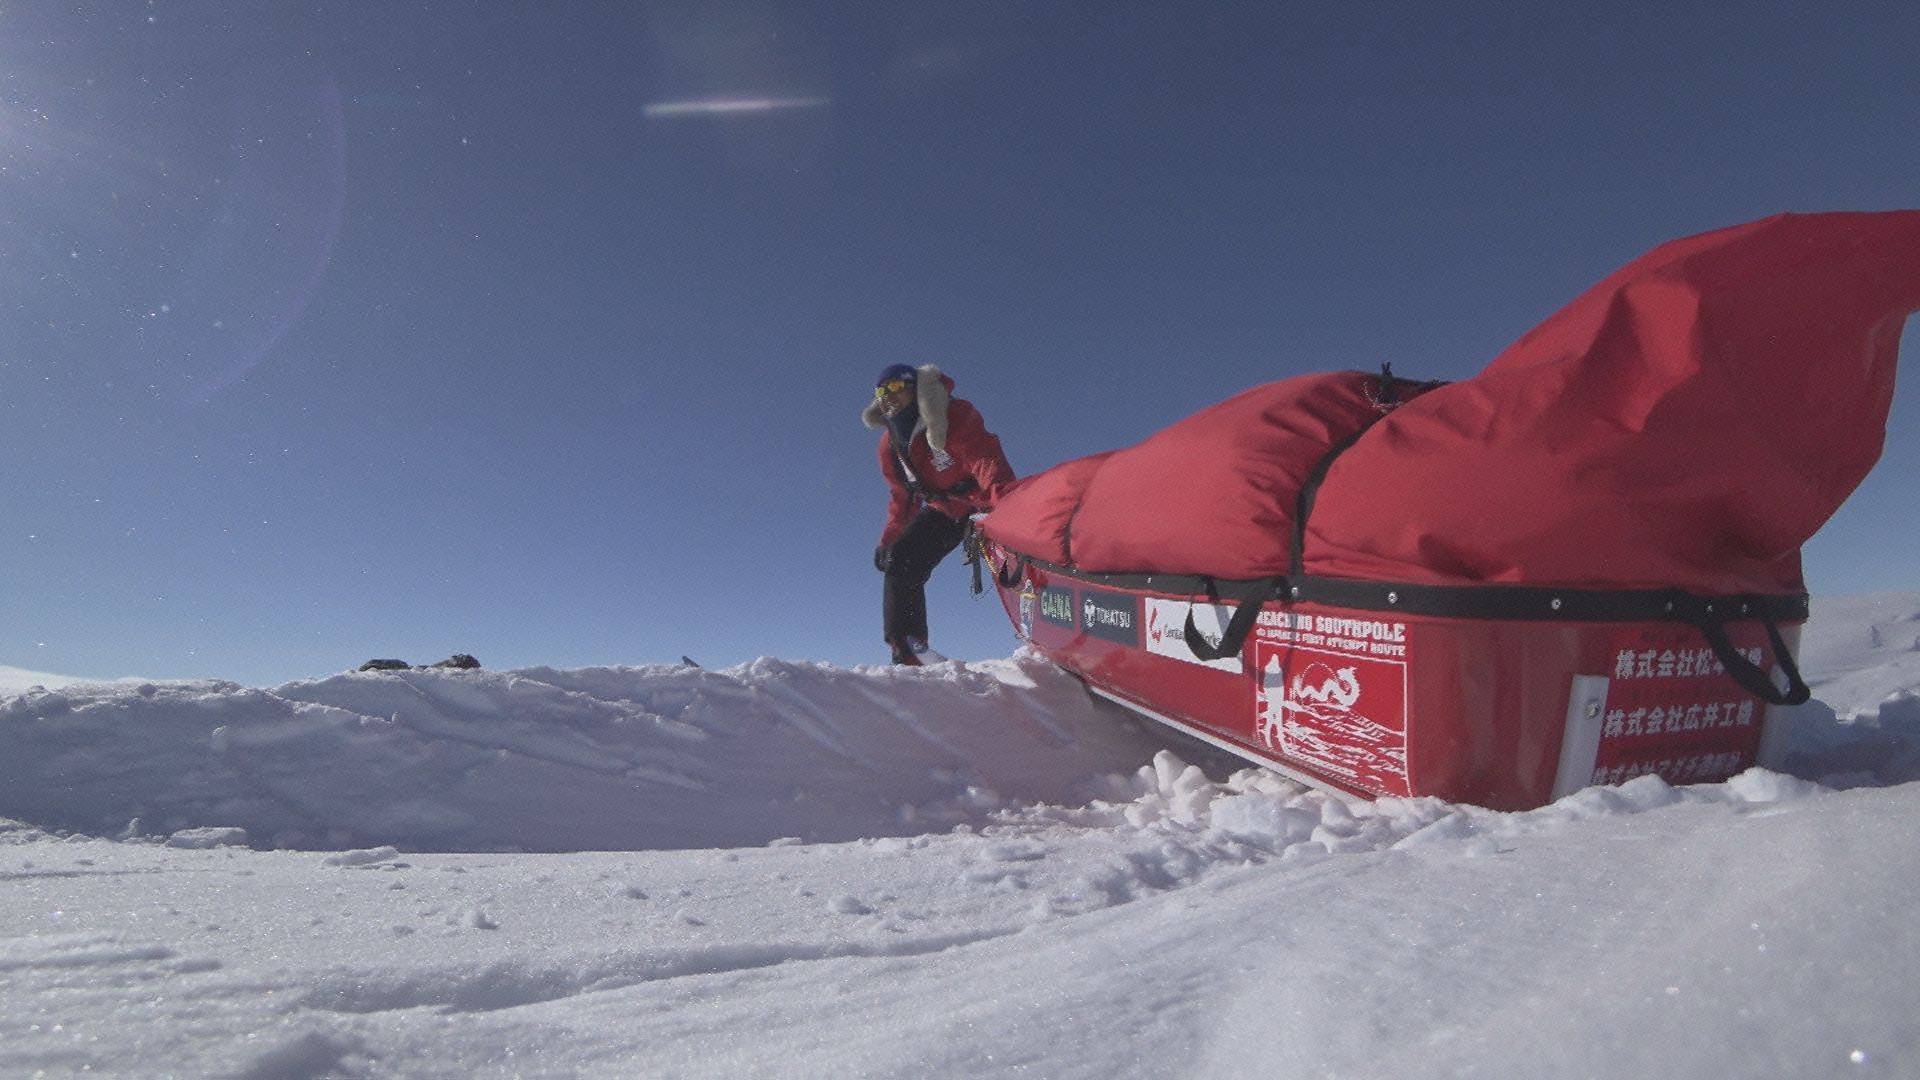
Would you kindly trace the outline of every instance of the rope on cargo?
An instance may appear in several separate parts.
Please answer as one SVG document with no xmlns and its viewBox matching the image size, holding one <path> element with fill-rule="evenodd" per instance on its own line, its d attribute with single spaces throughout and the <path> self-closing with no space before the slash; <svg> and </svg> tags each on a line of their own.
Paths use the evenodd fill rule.
<svg viewBox="0 0 1920 1080">
<path fill-rule="evenodd" d="M 1336 459 L 1349 449 L 1379 421 L 1409 398 L 1401 395 L 1400 385 L 1404 383 L 1414 388 L 1412 397 L 1444 385 L 1444 381 L 1413 382 L 1393 376 L 1390 364 L 1383 364 L 1376 388 L 1364 391 L 1376 411 L 1360 427 L 1331 446 L 1311 468 L 1297 493 L 1289 570 L 1290 575 L 1297 578 L 1305 575 L 1304 558 L 1307 524 L 1319 491 Z"/>
</svg>

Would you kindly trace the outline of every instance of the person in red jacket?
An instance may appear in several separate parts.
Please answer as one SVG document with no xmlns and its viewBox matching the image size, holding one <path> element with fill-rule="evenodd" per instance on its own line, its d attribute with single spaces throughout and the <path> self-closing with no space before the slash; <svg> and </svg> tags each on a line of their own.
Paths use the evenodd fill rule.
<svg viewBox="0 0 1920 1080">
<path fill-rule="evenodd" d="M 895 664 L 919 665 L 927 651 L 928 634 L 924 587 L 935 566 L 963 540 L 971 514 L 987 510 L 1015 479 L 997 437 L 987 430 L 979 413 L 968 401 L 950 396 L 955 382 L 933 365 L 893 364 L 884 369 L 877 380 L 875 398 L 861 416 L 868 427 L 883 430 L 878 446 L 879 465 L 891 491 L 887 521 L 874 555 L 876 567 L 886 576 L 883 592 L 883 629 Z"/>
</svg>

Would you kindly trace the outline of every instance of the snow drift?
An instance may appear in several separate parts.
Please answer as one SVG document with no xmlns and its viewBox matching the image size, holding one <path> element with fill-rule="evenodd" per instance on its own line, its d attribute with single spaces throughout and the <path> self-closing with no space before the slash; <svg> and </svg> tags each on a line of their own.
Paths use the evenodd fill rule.
<svg viewBox="0 0 1920 1080">
<path fill-rule="evenodd" d="M 192 827 L 240 827 L 260 846 L 307 848 L 389 843 L 411 850 L 621 850 L 754 845 L 785 837 L 816 841 L 915 833 L 979 819 L 1006 800 L 1072 803 L 1104 793 L 1107 776 L 1136 769 L 1160 742 L 1087 697 L 1077 682 L 1036 657 L 937 669 L 927 674 L 762 660 L 726 672 L 679 666 L 497 672 L 437 670 L 351 673 L 263 690 L 219 682 L 115 684 L 35 690 L 0 702 L 0 815 L 98 835 L 171 832 Z"/>
<path fill-rule="evenodd" d="M 1008 660 L 903 668 L 847 668 L 764 659 L 721 672 L 675 665 L 612 668 L 348 673 L 261 690 L 223 682 L 84 683 L 0 697 L 0 817 L 87 835 L 166 836 L 189 830 L 240 830 L 254 847 L 340 849 L 388 844 L 409 851 L 653 850 L 915 835 L 988 822 L 1013 807 L 1135 797 L 1133 774 L 1168 744 L 1222 777 L 1242 764 L 1087 695 L 1079 682 L 1027 650 Z M 1840 707 L 1814 702 L 1788 713 L 1784 763 L 1795 775 L 1843 786 L 1920 780 L 1920 699 L 1896 692 L 1920 684 L 1920 623 L 1909 622 L 1915 598 L 1894 595 L 1834 601 L 1834 616 L 1807 636 L 1817 689 Z"/>
</svg>

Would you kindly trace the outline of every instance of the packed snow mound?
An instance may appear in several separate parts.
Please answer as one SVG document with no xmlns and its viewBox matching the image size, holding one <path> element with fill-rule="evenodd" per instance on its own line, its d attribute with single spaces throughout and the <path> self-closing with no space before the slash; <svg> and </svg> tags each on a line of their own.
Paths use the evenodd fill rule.
<svg viewBox="0 0 1920 1080">
<path fill-rule="evenodd" d="M 1495 854 L 1512 841 L 1598 818 L 1628 816 L 1679 805 L 1735 807 L 1794 802 L 1823 793 L 1821 785 L 1755 767 L 1720 783 L 1676 787 L 1651 774 L 1616 786 L 1589 788 L 1532 811 L 1510 812 L 1449 803 L 1433 797 L 1360 799 L 1308 788 L 1264 769 L 1245 769 L 1218 783 L 1171 752 L 1162 751 L 1132 779 L 1132 798 L 1122 802 L 1096 801 L 1082 808 L 1032 806 L 1003 812 L 995 818 L 1000 825 L 1037 828 L 1056 824 L 1105 831 L 1126 853 L 1049 903 L 1055 911 L 1091 910 L 1190 882 L 1222 863 L 1234 865 L 1304 859 L 1451 844 L 1456 855 Z M 1015 862 L 1045 855 L 1046 846 L 1012 839 L 1000 845 L 999 859 Z M 1019 836 L 1015 829 L 1001 829 L 1001 836 Z"/>
<path fill-rule="evenodd" d="M 1768 764 L 1834 788 L 1892 785 L 1920 780 L 1920 591 L 1815 598 L 1799 647 L 1800 665 L 1815 698 L 1789 712 L 1782 723 L 1781 752 Z"/>
<path fill-rule="evenodd" d="M 1005 660 L 911 668 L 850 668 L 764 659 L 719 672 L 684 665 L 496 672 L 432 669 L 344 674 L 260 690 L 223 682 L 81 684 L 0 697 L 0 815 L 43 829 L 106 836 L 167 837 L 174 846 L 439 851 L 538 851 L 718 848 L 920 835 L 1007 822 L 1031 813 L 1142 814 L 1168 778 L 1154 756 L 1171 744 L 1207 768 L 1182 784 L 1226 784 L 1194 799 L 1247 795 L 1229 815 L 1295 818 L 1308 799 L 1315 819 L 1342 814 L 1346 805 L 1214 753 L 1088 695 L 1078 682 L 1031 653 Z M 1920 651 L 1920 593 L 1820 600 L 1805 635 L 1803 668 L 1820 697 L 1788 715 L 1764 779 L 1738 778 L 1729 796 L 1798 778 L 1836 789 L 1920 781 Z M 1325 847 L 1342 850 L 1356 841 L 1319 819 Z M 1420 809 L 1418 815 L 1480 814 L 1468 808 Z M 1368 847 L 1388 835 L 1369 825 Z"/>
<path fill-rule="evenodd" d="M 0 702 L 0 816 L 95 835 L 167 835 L 190 829 L 241 829 L 254 846 L 337 849 L 386 843 L 410 850 L 624 850 L 755 845 L 790 837 L 814 842 L 918 833 L 978 820 L 1008 802 L 1085 802 L 1142 765 L 1166 740 L 1087 695 L 1077 682 L 1035 657 L 916 669 L 855 669 L 763 659 L 726 671 L 670 666 L 495 672 L 433 669 L 345 674 L 260 690 L 218 681 L 38 689 Z"/>
</svg>

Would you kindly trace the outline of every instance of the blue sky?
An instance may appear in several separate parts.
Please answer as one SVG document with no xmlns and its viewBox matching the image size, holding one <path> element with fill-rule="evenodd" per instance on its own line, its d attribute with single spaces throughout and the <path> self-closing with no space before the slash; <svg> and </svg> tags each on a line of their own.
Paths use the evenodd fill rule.
<svg viewBox="0 0 1920 1080">
<path fill-rule="evenodd" d="M 1392 362 L 1401 375 L 1458 379 L 1609 270 L 1660 241 L 1777 212 L 1920 206 L 1920 10 L 1908 3 L 1563 5 L 1050 3 L 750 4 L 225 3 L 10 6 L 0 27 L 0 663 L 51 671 L 283 681 L 389 655 L 422 662 L 464 650 L 494 667 L 779 657 L 881 661 L 873 549 L 885 496 L 858 413 L 880 366 L 937 361 L 986 415 L 1021 473 L 1127 442 L 1251 384 L 1306 372 Z M 1882 465 L 1805 553 L 1815 593 L 1920 586 L 1913 492 L 1920 477 L 1920 399 L 1902 389 Z M 932 583 L 935 645 L 959 656 L 1005 655 L 1015 640 L 992 600 L 969 601 L 956 559 Z"/>
</svg>

